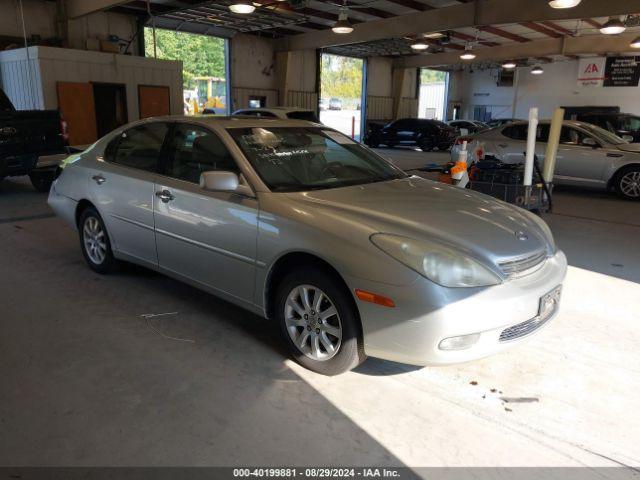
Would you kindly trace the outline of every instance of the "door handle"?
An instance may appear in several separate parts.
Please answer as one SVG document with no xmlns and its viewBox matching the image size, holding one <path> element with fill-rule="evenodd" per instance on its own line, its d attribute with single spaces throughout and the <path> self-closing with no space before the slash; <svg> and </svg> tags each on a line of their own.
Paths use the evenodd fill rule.
<svg viewBox="0 0 640 480">
<path fill-rule="evenodd" d="M 107 180 L 100 174 L 98 174 L 91 177 L 98 185 L 102 185 Z"/>
<path fill-rule="evenodd" d="M 159 191 L 154 194 L 162 201 L 162 202 L 167 203 L 175 198 L 170 191 L 165 189 L 166 190 Z"/>
</svg>

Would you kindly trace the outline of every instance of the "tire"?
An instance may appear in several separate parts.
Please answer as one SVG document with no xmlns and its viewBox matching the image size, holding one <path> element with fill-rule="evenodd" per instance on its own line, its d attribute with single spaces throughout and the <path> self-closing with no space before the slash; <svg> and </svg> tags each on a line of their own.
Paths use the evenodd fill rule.
<svg viewBox="0 0 640 480">
<path fill-rule="evenodd" d="M 366 145 L 371 148 L 378 148 L 380 144 L 380 143 L 377 139 L 373 138 L 369 138 L 366 142 Z"/>
<path fill-rule="evenodd" d="M 29 175 L 30 180 L 35 190 L 42 193 L 48 193 L 55 177 L 55 172 L 30 172 Z"/>
<path fill-rule="evenodd" d="M 633 165 L 624 168 L 616 175 L 614 185 L 617 192 L 623 199 L 640 201 L 640 166 Z"/>
<path fill-rule="evenodd" d="M 418 142 L 418 146 L 422 151 L 427 152 L 434 150 L 435 146 L 432 142 L 426 139 L 422 139 Z"/>
<path fill-rule="evenodd" d="M 106 274 L 115 270 L 117 266 L 117 261 L 113 255 L 107 230 L 101 217 L 94 207 L 87 207 L 82 212 L 79 219 L 78 226 L 79 237 L 81 249 L 85 260 L 91 269 L 101 274 Z"/>
<path fill-rule="evenodd" d="M 336 375 L 350 370 L 366 360 L 362 344 L 360 319 L 354 303 L 348 291 L 336 281 L 335 276 L 318 267 L 302 267 L 286 275 L 277 287 L 275 303 L 275 317 L 279 325 L 283 339 L 293 357 L 298 363 L 312 371 L 325 375 Z M 302 297 L 305 291 L 308 299 L 306 308 Z M 316 311 L 319 292 L 322 299 Z M 328 346 L 333 347 L 334 351 L 330 350 Z"/>
</svg>

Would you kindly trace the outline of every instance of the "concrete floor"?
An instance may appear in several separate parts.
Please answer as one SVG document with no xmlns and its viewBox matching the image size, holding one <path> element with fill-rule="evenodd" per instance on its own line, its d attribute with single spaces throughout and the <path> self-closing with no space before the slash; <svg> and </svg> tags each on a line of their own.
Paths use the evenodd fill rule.
<svg viewBox="0 0 640 480">
<path fill-rule="evenodd" d="M 525 345 L 478 362 L 451 367 L 419 368 L 370 359 L 355 371 L 332 379 L 316 375 L 287 360 L 275 330 L 266 321 L 197 290 L 141 268 L 129 267 L 111 276 L 96 275 L 84 265 L 75 233 L 50 214 L 45 195 L 36 193 L 24 179 L 0 182 L 0 465 L 310 465 L 507 466 L 640 466 L 640 355 L 637 348 L 640 343 L 640 205 L 598 193 L 558 188 L 555 213 L 546 217 L 570 263 L 561 312 L 557 319 Z M 401 162 L 443 162 L 448 155 L 387 150 Z M 142 314 L 171 314 L 144 319 Z"/>
</svg>

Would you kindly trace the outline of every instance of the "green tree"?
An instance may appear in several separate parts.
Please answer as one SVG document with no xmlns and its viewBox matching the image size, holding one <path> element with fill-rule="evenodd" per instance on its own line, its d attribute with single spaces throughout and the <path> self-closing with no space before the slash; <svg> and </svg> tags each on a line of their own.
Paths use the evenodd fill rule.
<svg viewBox="0 0 640 480">
<path fill-rule="evenodd" d="M 361 59 L 328 54 L 321 55 L 321 93 L 323 98 L 337 97 L 343 99 L 359 99 L 361 95 L 362 83 L 363 60 Z"/>
<path fill-rule="evenodd" d="M 447 72 L 440 71 L 436 70 L 425 69 L 421 69 L 420 73 L 421 77 L 421 84 L 441 83 L 446 81 Z"/>
<path fill-rule="evenodd" d="M 158 59 L 181 60 L 183 64 L 183 88 L 190 89 L 195 88 L 194 77 L 201 76 L 225 77 L 225 47 L 223 39 L 209 36 L 160 29 L 156 29 L 156 50 Z M 154 57 L 153 30 L 149 27 L 145 27 L 144 31 L 145 49 L 145 56 Z"/>
</svg>

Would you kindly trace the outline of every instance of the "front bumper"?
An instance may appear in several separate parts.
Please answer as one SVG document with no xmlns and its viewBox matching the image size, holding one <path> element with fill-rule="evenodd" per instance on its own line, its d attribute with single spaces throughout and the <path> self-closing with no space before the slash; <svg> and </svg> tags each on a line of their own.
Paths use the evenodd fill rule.
<svg viewBox="0 0 640 480">
<path fill-rule="evenodd" d="M 540 298 L 562 284 L 566 274 L 567 264 L 565 255 L 560 251 L 547 260 L 544 266 L 533 274 L 495 286 L 475 288 L 447 288 L 439 286 L 422 277 L 409 286 L 394 286 L 357 279 L 348 279 L 348 285 L 383 295 L 394 300 L 396 307 L 390 308 L 356 300 L 362 321 L 365 353 L 370 356 L 400 362 L 419 365 L 453 364 L 477 359 L 503 350 L 521 342 L 548 324 L 557 313 L 546 321 L 539 324 L 525 335 L 505 341 L 500 340 L 501 333 L 506 329 L 536 318 L 538 314 Z M 477 342 L 465 350 L 440 350 L 439 345 L 443 338 L 479 334 Z"/>
</svg>

